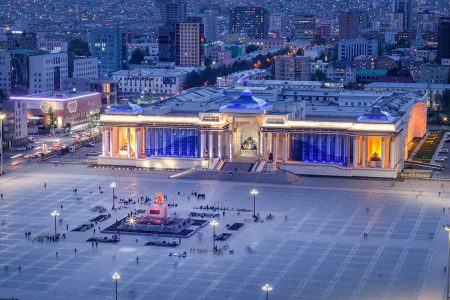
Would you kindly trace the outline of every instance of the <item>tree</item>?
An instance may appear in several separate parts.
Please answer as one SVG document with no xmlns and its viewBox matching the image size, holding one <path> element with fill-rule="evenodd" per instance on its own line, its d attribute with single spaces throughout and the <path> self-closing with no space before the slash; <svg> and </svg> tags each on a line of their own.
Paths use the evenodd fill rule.
<svg viewBox="0 0 450 300">
<path fill-rule="evenodd" d="M 296 56 L 304 56 L 304 50 L 302 47 L 300 48 L 296 51 Z"/>
<path fill-rule="evenodd" d="M 134 49 L 131 55 L 131 57 L 129 63 L 132 64 L 140 64 L 142 63 L 144 59 L 144 55 L 143 51 L 139 48 L 135 48 L 137 49 Z"/>
<path fill-rule="evenodd" d="M 205 57 L 204 62 L 205 66 L 209 66 L 211 65 L 213 61 L 211 57 Z"/>
<path fill-rule="evenodd" d="M 68 49 L 69 52 L 73 52 L 75 55 L 80 56 L 90 56 L 90 52 L 88 43 L 85 41 L 78 38 L 74 38 L 74 39 L 69 40 Z"/>
<path fill-rule="evenodd" d="M 246 46 L 245 50 L 246 54 L 260 50 L 262 48 L 258 45 L 254 44 L 249 44 L 251 45 Z"/>
<path fill-rule="evenodd" d="M 56 116 L 54 112 L 52 107 L 50 106 L 47 113 L 49 127 L 52 128 L 56 128 L 57 124 Z"/>
<path fill-rule="evenodd" d="M 329 78 L 327 78 L 325 73 L 323 71 L 319 70 L 315 70 L 315 71 L 311 76 L 311 80 L 316 81 L 325 81 Z"/>
</svg>

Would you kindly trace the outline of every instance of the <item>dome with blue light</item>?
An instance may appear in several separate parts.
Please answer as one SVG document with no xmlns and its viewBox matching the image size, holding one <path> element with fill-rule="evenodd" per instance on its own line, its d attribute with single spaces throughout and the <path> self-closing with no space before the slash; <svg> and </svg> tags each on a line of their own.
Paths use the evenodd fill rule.
<svg viewBox="0 0 450 300">
<path fill-rule="evenodd" d="M 386 123 L 390 123 L 394 120 L 393 116 L 386 112 L 382 111 L 380 106 L 373 106 L 371 111 L 361 116 L 356 120 L 359 122 L 367 122 Z"/>
<path fill-rule="evenodd" d="M 249 113 L 262 113 L 266 111 L 271 110 L 272 106 L 270 105 L 264 100 L 260 98 L 254 97 L 252 91 L 248 90 L 244 90 L 239 97 L 229 102 L 220 108 L 220 112 L 226 112 Z"/>
</svg>

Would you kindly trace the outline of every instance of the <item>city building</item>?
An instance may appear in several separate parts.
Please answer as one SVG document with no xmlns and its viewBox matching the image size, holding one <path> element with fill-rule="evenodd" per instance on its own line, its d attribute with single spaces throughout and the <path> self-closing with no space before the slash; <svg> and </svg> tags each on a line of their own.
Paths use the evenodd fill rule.
<svg viewBox="0 0 450 300">
<path fill-rule="evenodd" d="M 176 56 L 176 27 L 175 23 L 168 23 L 158 27 L 158 51 L 159 61 L 164 62 L 175 62 Z"/>
<path fill-rule="evenodd" d="M 127 64 L 127 51 L 128 31 L 122 28 L 101 28 L 94 31 L 90 32 L 90 51 L 92 56 L 98 58 L 98 69 L 99 77 L 105 78 L 112 72 L 126 68 Z"/>
<path fill-rule="evenodd" d="M 172 69 L 159 69 L 138 68 L 131 70 L 123 70 L 112 73 L 112 78 L 116 81 L 119 92 L 123 94 L 129 94 L 152 93 L 166 96 L 171 95 L 175 95 L 182 91 L 184 82 L 188 72 L 187 71 Z"/>
<path fill-rule="evenodd" d="M 186 20 L 187 15 L 187 0 L 160 0 L 160 15 L 162 23 L 175 23 Z"/>
<path fill-rule="evenodd" d="M 310 65 L 312 61 L 311 57 L 305 56 L 289 56 L 279 56 L 275 61 L 275 80 L 295 80 L 297 81 L 310 80 L 311 73 L 310 72 Z"/>
<path fill-rule="evenodd" d="M 23 95 L 33 93 L 40 93 L 52 91 L 57 91 L 61 90 L 61 84 L 64 79 L 68 78 L 68 60 L 67 53 L 55 52 L 47 52 L 39 50 L 18 49 L 0 52 L 0 83 L 6 93 L 14 95 Z"/>
<path fill-rule="evenodd" d="M 98 72 L 98 68 L 99 66 L 97 57 L 87 57 L 77 56 L 69 54 L 69 62 L 68 67 L 69 73 L 69 77 L 74 78 L 79 78 L 96 79 L 99 77 Z"/>
<path fill-rule="evenodd" d="M 439 19 L 438 28 L 438 37 L 437 62 L 441 63 L 443 59 L 445 59 L 450 58 L 450 17 L 443 17 Z"/>
<path fill-rule="evenodd" d="M 49 92 L 22 96 L 12 96 L 10 100 L 26 102 L 28 117 L 29 120 L 37 124 L 41 124 L 48 125 L 49 121 L 48 111 L 52 110 L 56 119 L 58 128 L 62 128 L 68 124 L 70 124 L 72 130 L 78 130 L 87 127 L 90 117 L 94 114 L 100 113 L 101 106 L 101 93 L 88 93 L 66 92 Z"/>
<path fill-rule="evenodd" d="M 37 48 L 37 34 L 33 32 L 19 31 L 6 31 L 4 40 L 0 44 L 0 48 L 11 50 L 21 49 L 36 50 Z"/>
<path fill-rule="evenodd" d="M 315 38 L 315 32 L 316 24 L 315 17 L 313 14 L 303 13 L 299 13 L 296 15 L 295 22 L 295 39 L 303 39 L 310 40 Z"/>
<path fill-rule="evenodd" d="M 219 12 L 216 10 L 210 9 L 208 9 L 203 12 L 202 19 L 204 26 L 204 33 L 205 41 L 208 42 L 213 42 L 218 40 L 218 22 Z"/>
<path fill-rule="evenodd" d="M 449 77 L 449 70 L 450 66 L 439 65 L 435 64 L 423 64 L 420 68 L 419 78 L 418 78 L 417 82 L 421 83 L 440 84 L 444 84 L 448 83 Z"/>
<path fill-rule="evenodd" d="M 356 82 L 363 85 L 374 82 L 386 81 L 385 80 L 388 75 L 388 71 L 387 70 L 367 69 L 361 69 L 356 72 Z"/>
<path fill-rule="evenodd" d="M 73 78 L 69 78 L 63 81 L 63 91 L 71 91 L 81 93 L 89 93 L 96 92 L 101 94 L 101 101 L 103 106 L 106 107 L 117 103 L 117 99 L 118 93 L 117 83 L 114 79 L 110 78 L 106 79 L 105 78 L 101 79 Z"/>
<path fill-rule="evenodd" d="M 254 69 L 246 70 L 230 74 L 226 76 L 217 78 L 217 86 L 221 87 L 244 86 L 250 81 L 255 80 L 260 80 L 264 79 L 269 75 L 269 71 L 264 69 L 258 69 Z"/>
<path fill-rule="evenodd" d="M 257 45 L 260 49 L 264 51 L 270 49 L 279 49 L 279 50 L 283 49 L 287 47 L 287 40 L 284 38 L 269 38 L 265 39 L 247 39 L 246 44 L 249 45 Z"/>
<path fill-rule="evenodd" d="M 283 20 L 285 17 L 283 14 L 279 13 L 271 13 L 269 17 L 269 32 L 273 33 L 280 34 L 284 31 L 283 28 Z"/>
<path fill-rule="evenodd" d="M 204 25 L 200 17 L 190 17 L 185 21 L 176 23 L 176 54 L 175 59 L 176 65 L 181 66 L 195 66 L 195 67 L 204 65 L 204 45 L 205 41 L 204 34 Z"/>
<path fill-rule="evenodd" d="M 326 76 L 329 81 L 337 83 L 341 86 L 347 85 L 347 84 L 356 82 L 356 68 L 352 62 L 342 61 L 335 62 L 330 62 L 326 71 Z"/>
<path fill-rule="evenodd" d="M 26 102 L 18 100 L 12 100 L 10 99 L 3 102 L 3 109 L 2 109 L 6 116 L 2 123 L 3 123 L 3 141 L 10 146 L 15 146 L 27 143 L 28 139 L 27 112 L 27 107 Z"/>
<path fill-rule="evenodd" d="M 352 61 L 356 57 L 362 55 L 378 56 L 378 40 L 355 39 L 350 40 L 342 40 L 338 42 L 338 61 Z"/>
<path fill-rule="evenodd" d="M 391 21 L 392 23 L 391 28 L 398 31 L 408 30 L 412 30 L 412 0 L 392 0 L 392 6 Z"/>
<path fill-rule="evenodd" d="M 438 17 L 438 16 L 435 12 L 428 10 L 424 10 L 417 13 L 417 28 L 418 38 L 420 38 L 426 41 L 435 41 L 437 37 Z"/>
<path fill-rule="evenodd" d="M 369 91 L 386 92 L 384 91 L 393 92 L 417 92 L 424 93 L 427 98 L 434 98 L 439 95 L 442 95 L 445 90 L 450 90 L 450 84 L 439 84 L 417 83 L 409 83 L 387 82 L 376 82 L 365 85 L 364 89 Z"/>
<path fill-rule="evenodd" d="M 357 9 L 353 9 L 351 10 L 345 11 L 340 14 L 338 18 L 339 20 L 339 39 L 355 39 L 361 37 L 362 32 L 370 27 L 368 11 Z"/>
<path fill-rule="evenodd" d="M 269 22 L 269 14 L 267 10 L 261 7 L 249 6 L 239 6 L 232 9 L 230 15 L 230 33 L 245 33 L 249 38 L 260 39 L 266 38 L 268 34 Z"/>
<path fill-rule="evenodd" d="M 145 108 L 135 107 L 112 107 L 100 117 L 103 143 L 102 154 L 98 160 L 98 164 L 154 168 L 186 169 L 194 167 L 215 167 L 221 159 L 225 163 L 244 160 L 255 162 L 254 170 L 284 170 L 297 174 L 340 176 L 355 176 L 396 178 L 403 169 L 407 154 L 407 145 L 415 138 L 422 138 L 426 132 L 426 98 L 421 93 L 381 93 L 365 91 L 335 91 L 332 99 L 328 96 L 329 90 L 314 90 L 315 97 L 290 102 L 277 100 L 271 101 L 257 97 L 249 90 L 206 87 L 190 89 L 177 96 L 167 99 L 164 103 Z M 296 90 L 299 97 L 304 90 Z"/>
<path fill-rule="evenodd" d="M 54 40 L 49 40 L 45 39 L 43 40 L 38 40 L 37 44 L 37 48 L 40 50 L 47 51 L 54 51 L 67 52 L 68 50 L 68 44 L 66 41 Z"/>
</svg>

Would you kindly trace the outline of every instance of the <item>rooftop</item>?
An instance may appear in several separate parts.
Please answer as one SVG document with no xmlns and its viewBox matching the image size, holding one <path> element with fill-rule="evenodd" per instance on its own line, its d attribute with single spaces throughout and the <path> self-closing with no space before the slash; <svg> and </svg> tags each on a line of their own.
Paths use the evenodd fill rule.
<svg viewBox="0 0 450 300">
<path fill-rule="evenodd" d="M 11 96 L 10 98 L 11 100 L 34 101 L 67 101 L 96 95 L 100 95 L 100 93 L 84 92 L 72 92 L 68 91 L 66 92 L 50 92 L 20 96 Z"/>
</svg>

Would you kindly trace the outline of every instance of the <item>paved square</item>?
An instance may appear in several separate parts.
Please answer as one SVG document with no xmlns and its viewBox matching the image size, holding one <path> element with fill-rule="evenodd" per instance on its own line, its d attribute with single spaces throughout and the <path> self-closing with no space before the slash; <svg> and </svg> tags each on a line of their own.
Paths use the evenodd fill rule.
<svg viewBox="0 0 450 300">
<path fill-rule="evenodd" d="M 169 173 L 159 172 L 96 169 L 80 166 L 35 165 L 0 179 L 0 191 L 4 196 L 0 203 L 0 297 L 16 297 L 23 299 L 113 299 L 114 291 L 113 272 L 120 272 L 119 299 L 263 299 L 262 284 L 269 283 L 274 287 L 269 299 L 442 299 L 446 290 L 447 234 L 441 229 L 446 220 L 450 185 L 435 181 L 387 181 L 322 178 L 302 178 L 293 185 L 271 184 L 270 176 L 262 183 L 207 181 L 168 178 Z M 187 250 L 187 258 L 168 257 L 170 249 L 144 246 L 153 237 L 122 235 L 119 244 L 100 244 L 96 247 L 84 241 L 93 235 L 93 229 L 83 232 L 70 232 L 70 230 L 96 216 L 90 209 L 97 205 L 112 206 L 112 192 L 108 185 L 113 181 L 117 182 L 116 195 L 120 198 L 153 196 L 159 191 L 168 195 L 179 206 L 171 210 L 184 217 L 198 205 L 216 205 L 252 209 L 254 204 L 249 192 L 254 186 L 259 192 L 255 206 L 262 217 L 271 212 L 276 218 L 253 224 L 250 213 L 228 212 L 218 219 L 217 233 L 227 232 L 225 225 L 243 221 L 245 225 L 225 242 L 218 242 L 219 248 L 227 244 L 234 254 L 212 255 L 212 229 L 209 225 L 188 239 L 184 239 L 176 251 Z M 53 233 L 54 227 L 51 211 L 59 209 L 62 204 L 63 208 L 56 227 L 59 232 L 65 232 L 69 224 L 68 239 L 55 243 L 40 243 L 25 239 L 25 232 L 32 231 L 32 238 L 43 232 Z M 138 205 L 112 213 L 112 219 L 98 224 L 101 228 L 110 225 L 112 220 L 122 218 L 132 209 L 146 207 Z M 206 194 L 206 201 L 186 198 L 193 190 Z M 208 253 L 191 253 L 190 248 L 207 248 Z M 74 188 L 78 189 L 78 195 L 71 193 Z M 369 234 L 366 240 L 362 235 L 365 231 Z M 104 193 L 99 193 L 98 186 L 102 186 Z"/>
</svg>

